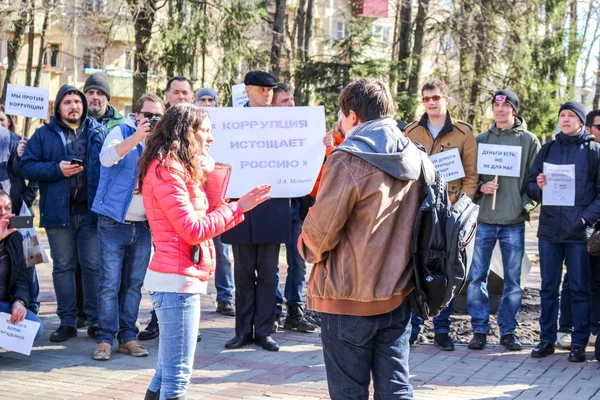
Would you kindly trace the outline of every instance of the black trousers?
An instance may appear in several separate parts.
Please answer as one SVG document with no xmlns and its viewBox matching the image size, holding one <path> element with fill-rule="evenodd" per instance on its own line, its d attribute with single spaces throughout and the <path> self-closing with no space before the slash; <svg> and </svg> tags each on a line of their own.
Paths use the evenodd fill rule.
<svg viewBox="0 0 600 400">
<path fill-rule="evenodd" d="M 275 319 L 275 307 L 276 273 L 278 266 L 280 244 L 240 244 L 232 245 L 234 261 L 236 324 L 235 331 L 237 335 L 248 335 L 254 332 L 255 336 L 270 336 Z"/>
</svg>

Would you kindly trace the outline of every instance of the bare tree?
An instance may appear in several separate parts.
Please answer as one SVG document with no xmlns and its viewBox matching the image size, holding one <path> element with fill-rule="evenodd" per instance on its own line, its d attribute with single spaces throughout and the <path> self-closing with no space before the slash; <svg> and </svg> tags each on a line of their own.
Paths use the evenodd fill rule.
<svg viewBox="0 0 600 400">
<path fill-rule="evenodd" d="M 276 8 L 272 27 L 273 33 L 270 61 L 271 67 L 271 72 L 278 80 L 281 70 L 280 60 L 281 58 L 282 48 L 284 40 L 284 29 L 286 5 L 286 0 L 276 0 Z"/>
</svg>

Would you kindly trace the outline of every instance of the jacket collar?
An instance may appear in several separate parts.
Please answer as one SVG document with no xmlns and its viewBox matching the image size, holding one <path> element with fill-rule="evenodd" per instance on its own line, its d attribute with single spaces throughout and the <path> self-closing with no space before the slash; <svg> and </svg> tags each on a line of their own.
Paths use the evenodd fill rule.
<svg viewBox="0 0 600 400">
<path fill-rule="evenodd" d="M 446 112 L 446 119 L 444 125 L 439 133 L 437 137 L 441 137 L 446 134 L 452 132 L 455 128 L 455 120 L 451 116 L 450 112 Z M 427 113 L 424 113 L 419 122 L 418 125 L 423 127 L 428 130 L 428 117 Z M 463 134 L 465 133 L 461 131 Z"/>
</svg>

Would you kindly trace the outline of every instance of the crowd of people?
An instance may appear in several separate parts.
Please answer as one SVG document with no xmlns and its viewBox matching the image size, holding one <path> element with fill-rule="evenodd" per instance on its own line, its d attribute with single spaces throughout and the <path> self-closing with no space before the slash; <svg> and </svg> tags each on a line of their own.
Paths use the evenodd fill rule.
<svg viewBox="0 0 600 400">
<path fill-rule="evenodd" d="M 494 121 L 488 131 L 475 136 L 472 127 L 449 114 L 450 92 L 439 78 L 424 83 L 421 92 L 425 114 L 408 125 L 393 119 L 397 108 L 387 84 L 373 78 L 351 83 L 340 93 L 338 123 L 323 139 L 327 155 L 312 192 L 303 198 L 269 198 L 270 186 L 260 185 L 241 197 L 210 204 L 202 187 L 216 164 L 209 154 L 212 127 L 206 108 L 219 106 L 218 94 L 209 87 L 194 92 L 192 82 L 181 75 L 168 80 L 164 100 L 150 92 L 139 98 L 126 118 L 110 105 L 110 82 L 102 72 L 90 75 L 81 91 L 66 84 L 56 93 L 53 114 L 26 142 L 17 136 L 12 118 L 0 110 L 0 277 L 0 311 L 10 312 L 13 324 L 27 319 L 39 322 L 39 288 L 35 267 L 26 267 L 20 233 L 8 226 L 11 217 L 33 204 L 39 188 L 39 223 L 46 231 L 53 263 L 52 275 L 60 325 L 50 336 L 51 342 L 63 342 L 76 336 L 85 322 L 88 336 L 96 341 L 94 360 L 109 360 L 116 342 L 118 351 L 138 358 L 149 354 L 139 342 L 159 337 L 158 363 L 145 399 L 185 399 L 200 331 L 200 294 L 207 293 L 207 282 L 214 274 L 217 297 L 216 313 L 235 318 L 235 335 L 223 345 L 229 350 L 255 344 L 268 351 L 280 350 L 271 334 L 282 328 L 312 333 L 317 328 L 305 315 L 306 308 L 320 312 L 322 342 L 331 399 L 366 399 L 372 375 L 376 395 L 413 398 L 408 376 L 409 347 L 422 341 L 423 320 L 410 309 L 405 298 L 414 289 L 411 258 L 412 227 L 422 200 L 425 173 L 435 176 L 432 164 L 421 170 L 420 151 L 431 156 L 457 150 L 464 175 L 447 183 L 451 203 L 464 193 L 480 206 L 467 299 L 473 334 L 469 349 L 484 349 L 490 332 L 490 302 L 487 286 L 493 249 L 498 242 L 502 256 L 504 288 L 498 312 L 500 343 L 511 351 L 523 349 L 515 330 L 523 293 L 521 273 L 525 247 L 525 224 L 536 205 L 542 204 L 538 234 L 542 285 L 541 294 L 540 341 L 530 355 L 542 358 L 554 352 L 556 346 L 570 348 L 569 361 L 584 362 L 587 342 L 594 343 L 600 323 L 599 308 L 591 297 L 600 295 L 600 263 L 587 253 L 586 245 L 600 216 L 600 109 L 587 114 L 582 104 L 572 101 L 563 104 L 558 115 L 559 133 L 542 147 L 521 116 L 518 95 L 509 89 L 498 90 L 490 99 Z M 250 71 L 244 78 L 248 100 L 245 107 L 294 107 L 293 88 L 263 71 Z M 516 146 L 521 148 L 519 177 L 484 175 L 477 172 L 478 144 Z M 547 181 L 543 163 L 575 165 L 575 205 L 543 205 L 542 194 Z M 435 345 L 448 352 L 455 349 L 449 333 L 452 302 L 433 320 Z M 148 291 L 153 307 L 149 325 L 139 333 L 136 323 L 143 289 Z M 284 293 L 279 292 L 279 251 L 284 243 L 288 268 Z M 314 265 L 307 284 L 306 261 Z M 563 261 L 568 272 L 562 280 Z"/>
</svg>

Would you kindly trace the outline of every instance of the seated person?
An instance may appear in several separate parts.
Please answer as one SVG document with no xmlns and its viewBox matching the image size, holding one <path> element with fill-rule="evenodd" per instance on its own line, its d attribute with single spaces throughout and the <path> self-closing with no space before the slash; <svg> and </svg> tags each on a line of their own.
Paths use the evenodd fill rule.
<svg viewBox="0 0 600 400">
<path fill-rule="evenodd" d="M 43 326 L 40 320 L 35 314 L 28 310 L 29 302 L 29 288 L 28 271 L 23 251 L 23 239 L 20 233 L 13 229 L 8 228 L 9 221 L 12 216 L 12 206 L 10 198 L 6 192 L 0 190 L 0 311 L 11 314 L 10 323 L 17 324 L 21 322 L 25 319 L 41 323 L 35 339 L 39 338 L 43 331 Z"/>
</svg>

